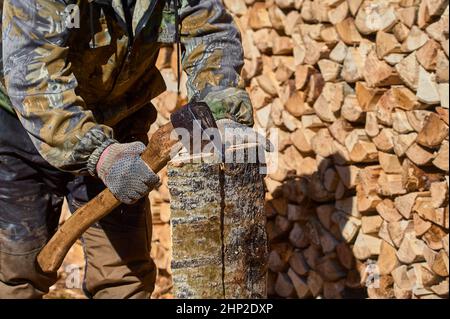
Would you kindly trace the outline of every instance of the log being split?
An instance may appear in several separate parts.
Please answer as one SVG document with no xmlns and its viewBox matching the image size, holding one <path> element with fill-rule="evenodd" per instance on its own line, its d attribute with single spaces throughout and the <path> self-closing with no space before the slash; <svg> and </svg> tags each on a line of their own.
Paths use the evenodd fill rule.
<svg viewBox="0 0 450 319">
<path fill-rule="evenodd" d="M 266 298 L 266 279 L 267 241 L 265 229 L 264 196 L 264 186 L 259 164 L 243 163 L 238 162 L 222 164 L 212 160 L 212 156 L 203 156 L 202 162 L 188 155 L 180 155 L 168 164 L 168 183 L 171 196 L 173 255 L 172 267 L 175 298 Z M 247 152 L 253 148 L 245 145 L 236 148 Z M 237 152 L 235 148 L 227 152 Z"/>
</svg>

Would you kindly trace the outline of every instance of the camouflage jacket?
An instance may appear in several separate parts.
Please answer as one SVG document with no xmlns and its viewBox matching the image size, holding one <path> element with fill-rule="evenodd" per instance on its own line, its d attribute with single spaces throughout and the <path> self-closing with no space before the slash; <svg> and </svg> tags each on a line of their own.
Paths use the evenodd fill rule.
<svg viewBox="0 0 450 319">
<path fill-rule="evenodd" d="M 154 109 L 149 100 L 165 91 L 165 84 L 155 64 L 161 43 L 170 43 L 175 41 L 175 8 L 171 0 L 136 0 L 132 22 L 127 24 L 121 0 L 108 0 L 112 5 L 103 5 L 104 0 L 94 0 L 93 5 L 86 0 L 0 0 L 3 4 L 2 36 L 4 84 L 13 108 L 41 155 L 51 164 L 59 169 L 77 174 L 94 173 L 98 157 L 104 149 L 114 141 L 113 128 L 120 121 L 128 119 L 145 107 Z M 247 125 L 252 125 L 252 110 L 249 98 L 243 87 L 240 72 L 243 62 L 243 55 L 239 32 L 232 18 L 220 0 L 180 0 L 181 6 L 178 12 L 181 24 L 182 66 L 188 77 L 188 97 L 207 102 L 216 118 L 230 118 Z M 4 105 L 5 96 L 1 93 L 0 99 Z M 79 16 L 79 25 L 75 24 Z"/>
</svg>

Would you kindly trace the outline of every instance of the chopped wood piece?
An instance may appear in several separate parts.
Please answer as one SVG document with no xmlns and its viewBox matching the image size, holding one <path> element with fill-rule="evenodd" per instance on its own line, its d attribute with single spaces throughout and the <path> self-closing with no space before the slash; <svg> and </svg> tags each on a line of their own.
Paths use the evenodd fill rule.
<svg viewBox="0 0 450 319">
<path fill-rule="evenodd" d="M 449 278 L 443 279 L 440 283 L 430 287 L 431 290 L 439 296 L 448 297 L 449 293 Z"/>
<path fill-rule="evenodd" d="M 250 88 L 250 97 L 252 101 L 254 108 L 258 110 L 267 105 L 271 102 L 273 98 L 272 96 L 268 94 L 257 85 L 251 85 Z M 252 81 L 252 83 L 256 83 L 254 82 Z"/>
<path fill-rule="evenodd" d="M 396 285 L 400 288 L 406 290 L 412 291 L 414 283 L 408 275 L 408 267 L 405 265 L 401 265 L 393 270 L 392 272 L 392 276 Z"/>
<path fill-rule="evenodd" d="M 268 10 L 269 17 L 273 28 L 279 31 L 285 30 L 284 29 L 284 22 L 286 21 L 286 17 L 282 10 L 277 6 L 271 6 Z"/>
<path fill-rule="evenodd" d="M 373 236 L 364 234 L 360 232 L 357 237 L 353 247 L 353 252 L 355 257 L 360 260 L 364 260 L 372 257 L 380 255 L 381 243 L 382 241 L 378 238 Z"/>
<path fill-rule="evenodd" d="M 408 36 L 409 34 L 410 28 L 409 28 L 404 24 L 400 22 L 396 24 L 393 29 L 393 32 L 396 38 L 399 42 L 404 42 Z"/>
<path fill-rule="evenodd" d="M 397 65 L 399 63 L 405 58 L 406 54 L 398 53 L 392 53 L 387 55 L 383 58 L 389 65 L 393 66 Z"/>
<path fill-rule="evenodd" d="M 358 44 L 362 39 L 362 38 L 356 27 L 355 22 L 353 18 L 349 17 L 335 25 L 337 31 L 339 36 L 345 44 L 350 45 Z"/>
<path fill-rule="evenodd" d="M 382 152 L 378 152 L 378 156 L 381 166 L 386 173 L 401 173 L 402 171 L 402 166 L 400 162 L 398 157 L 392 154 Z"/>
<path fill-rule="evenodd" d="M 362 109 L 355 95 L 349 95 L 345 97 L 341 110 L 341 116 L 345 119 L 351 122 L 357 122 L 361 121 L 364 117 L 365 114 Z"/>
<path fill-rule="evenodd" d="M 361 231 L 365 234 L 377 234 L 379 231 L 383 220 L 380 216 L 376 215 L 372 216 L 363 216 L 361 220 Z"/>
<path fill-rule="evenodd" d="M 272 53 L 275 55 L 287 55 L 292 54 L 294 46 L 294 42 L 293 41 L 290 37 L 284 36 L 275 36 L 271 39 L 273 40 Z"/>
<path fill-rule="evenodd" d="M 333 139 L 328 129 L 320 129 L 317 133 L 311 140 L 311 145 L 314 152 L 324 158 L 328 157 L 334 154 L 334 148 Z"/>
<path fill-rule="evenodd" d="M 443 243 L 443 248 L 447 255 L 449 255 L 449 234 L 448 234 L 442 239 Z"/>
<path fill-rule="evenodd" d="M 282 272 L 287 270 L 288 268 L 288 264 L 286 258 L 290 258 L 288 254 L 284 254 L 282 257 L 277 250 L 273 250 L 269 253 L 268 262 L 268 266 L 271 271 L 276 272 Z"/>
<path fill-rule="evenodd" d="M 395 247 L 399 247 L 403 241 L 405 237 L 405 235 L 413 232 L 413 224 L 411 221 L 401 220 L 402 221 L 392 222 L 388 223 L 387 228 L 390 237 Z"/>
<path fill-rule="evenodd" d="M 298 275 L 302 275 L 302 276 L 307 274 L 309 270 L 309 267 L 306 262 L 305 259 L 302 254 L 301 251 L 297 250 L 292 253 L 292 254 L 289 260 L 289 264 L 292 270 L 294 270 Z"/>
<path fill-rule="evenodd" d="M 308 97 L 307 102 L 312 103 L 314 103 L 321 93 L 325 84 L 325 82 L 321 74 L 317 72 L 312 74 L 311 75 L 308 84 Z"/>
<path fill-rule="evenodd" d="M 268 94 L 273 97 L 278 95 L 279 89 L 278 84 L 275 78 L 275 74 L 273 72 L 269 73 L 266 73 L 259 76 L 255 79 L 261 88 L 263 90 Z"/>
<path fill-rule="evenodd" d="M 310 75 L 314 73 L 315 71 L 313 67 L 308 65 L 299 65 L 296 67 L 295 74 L 295 86 L 297 90 L 299 90 L 303 89 L 308 82 Z"/>
<path fill-rule="evenodd" d="M 382 226 L 381 224 L 380 230 L 378 234 L 378 237 L 382 239 L 386 242 L 392 246 L 395 246 L 389 234 L 388 227 L 388 223 L 385 221 L 383 221 Z"/>
<path fill-rule="evenodd" d="M 375 144 L 376 148 L 380 151 L 386 152 L 390 152 L 394 150 L 394 141 L 393 143 L 394 136 L 393 129 L 383 128 L 379 134 L 376 137 L 372 138 L 372 142 Z"/>
<path fill-rule="evenodd" d="M 249 20 L 248 22 L 250 27 L 255 30 L 257 29 L 268 28 L 272 27 L 272 26 L 268 12 L 265 3 L 259 2 L 257 2 L 250 8 L 249 13 Z"/>
<path fill-rule="evenodd" d="M 309 243 L 309 240 L 307 236 L 304 228 L 301 224 L 297 223 L 294 223 L 294 225 L 289 235 L 289 240 L 290 242 L 294 247 L 303 248 L 307 247 Z"/>
<path fill-rule="evenodd" d="M 314 271 L 310 271 L 307 280 L 307 284 L 313 296 L 316 297 L 322 292 L 323 286 L 323 280 L 321 276 L 316 272 Z"/>
<path fill-rule="evenodd" d="M 321 72 L 325 81 L 330 82 L 337 80 L 341 70 L 341 65 L 331 60 L 325 59 L 321 59 L 323 60 L 319 60 L 318 65 Z"/>
<path fill-rule="evenodd" d="M 357 15 L 355 21 L 356 26 L 361 33 L 365 34 L 369 34 L 374 33 L 381 30 L 387 30 L 394 26 L 397 20 L 393 6 L 388 3 L 390 2 L 382 1 L 374 1 L 372 2 L 364 2 Z"/>
<path fill-rule="evenodd" d="M 320 249 L 316 246 L 314 245 L 310 245 L 309 247 L 304 250 L 303 249 L 303 254 L 307 263 L 310 268 L 315 269 L 316 267 L 317 262 L 321 255 Z"/>
<path fill-rule="evenodd" d="M 442 121 L 443 120 L 446 125 L 449 125 L 449 110 L 445 108 L 439 107 L 437 107 L 436 109 L 437 115 L 438 113 L 440 117 Z"/>
<path fill-rule="evenodd" d="M 395 113 L 392 114 L 392 126 L 394 130 L 398 133 L 402 134 L 406 134 L 414 131 L 414 129 L 409 123 L 406 112 L 403 111 L 399 109 L 397 109 Z"/>
<path fill-rule="evenodd" d="M 384 89 L 372 88 L 367 87 L 364 82 L 356 82 L 356 96 L 361 107 L 365 112 L 372 111 L 377 111 L 377 104 L 379 100 L 383 95 L 386 91 Z"/>
<path fill-rule="evenodd" d="M 294 286 L 294 287 L 297 297 L 301 299 L 309 297 L 311 294 L 310 290 L 305 280 L 300 277 L 291 269 L 288 270 L 287 274 L 291 281 Z"/>
<path fill-rule="evenodd" d="M 428 116 L 431 112 L 430 111 L 422 110 L 415 110 L 407 112 L 407 116 L 409 124 L 413 127 L 416 132 L 420 132 L 423 128 L 425 124 L 426 120 Z"/>
<path fill-rule="evenodd" d="M 305 93 L 301 91 L 296 91 L 289 99 L 286 104 L 285 106 L 287 111 L 291 114 L 296 117 L 299 117 L 306 114 L 313 114 L 314 110 L 305 102 Z"/>
<path fill-rule="evenodd" d="M 400 77 L 407 86 L 412 90 L 417 91 L 418 87 L 419 79 L 419 64 L 417 60 L 415 52 L 413 52 L 400 62 L 395 67 Z"/>
<path fill-rule="evenodd" d="M 448 142 L 444 142 L 440 148 L 436 156 L 433 161 L 434 166 L 435 166 L 440 169 L 447 172 L 449 171 L 449 146 Z"/>
<path fill-rule="evenodd" d="M 348 16 L 349 12 L 349 6 L 347 2 L 343 0 L 340 4 L 333 8 L 332 7 L 328 13 L 328 16 L 329 22 L 333 24 L 334 25 L 341 22 L 342 21 Z"/>
<path fill-rule="evenodd" d="M 377 34 L 376 39 L 376 47 L 377 55 L 379 59 L 383 59 L 386 55 L 393 53 L 397 53 L 401 52 L 401 46 L 393 34 L 390 34 L 383 31 L 379 31 Z"/>
<path fill-rule="evenodd" d="M 426 245 L 421 239 L 415 238 L 414 234 L 407 233 L 400 246 L 397 252 L 397 256 L 400 261 L 405 264 L 411 264 L 417 262 L 424 261 L 423 250 Z"/>
<path fill-rule="evenodd" d="M 422 237 L 423 241 L 424 240 L 428 247 L 434 250 L 439 250 L 443 248 L 443 244 L 442 241 L 446 234 L 446 233 L 442 228 L 435 225 L 432 225 L 428 230 Z"/>
<path fill-rule="evenodd" d="M 336 165 L 335 167 L 341 181 L 347 189 L 352 189 L 356 187 L 356 182 L 360 169 L 356 166 L 353 165 L 345 166 Z"/>
<path fill-rule="evenodd" d="M 378 267 L 379 267 L 380 275 L 387 275 L 391 273 L 392 271 L 400 265 L 399 261 L 396 255 L 396 249 L 391 245 L 385 241 L 382 241 L 380 249 L 380 252 L 377 263 Z"/>
<path fill-rule="evenodd" d="M 440 145 L 445 138 L 448 137 L 448 127 L 440 118 L 440 116 L 434 113 L 430 113 L 427 117 L 424 125 L 422 129 L 419 133 L 416 140 L 418 144 L 428 147 L 432 147 Z"/>
<path fill-rule="evenodd" d="M 414 164 L 410 160 L 406 159 L 403 162 L 403 171 L 402 175 L 404 187 L 408 189 L 408 191 L 424 191 L 429 190 L 431 183 L 442 180 L 442 175 L 437 173 L 427 173 Z M 429 192 L 428 194 L 424 196 L 429 196 Z"/>
<path fill-rule="evenodd" d="M 449 60 L 448 58 L 442 50 L 439 50 L 437 54 L 436 61 L 436 79 L 438 83 L 448 83 L 449 81 L 449 71 L 448 73 L 449 66 Z"/>
<path fill-rule="evenodd" d="M 379 134 L 380 128 L 377 120 L 377 116 L 375 112 L 367 112 L 366 115 L 366 119 L 365 130 L 368 136 L 373 137 L 377 136 Z"/>
<path fill-rule="evenodd" d="M 407 157 L 415 164 L 421 166 L 421 165 L 425 165 L 429 163 L 434 159 L 434 155 L 423 148 L 416 143 L 414 143 L 407 149 L 406 153 Z"/>
<path fill-rule="evenodd" d="M 316 113 L 323 121 L 331 122 L 337 119 L 333 113 L 339 111 L 341 107 L 344 97 L 344 89 L 342 84 L 326 83 L 320 95 L 316 101 L 314 105 L 314 109 Z"/>
<path fill-rule="evenodd" d="M 440 96 L 438 86 L 435 79 L 435 75 L 429 73 L 421 66 L 419 66 L 418 81 L 418 87 L 416 95 L 421 102 L 428 104 L 436 104 L 440 102 Z"/>
<path fill-rule="evenodd" d="M 287 298 L 293 296 L 295 292 L 295 290 L 292 282 L 286 273 L 278 273 L 277 279 L 275 285 L 275 292 L 281 297 Z"/>
<path fill-rule="evenodd" d="M 350 270 L 354 268 L 355 262 L 355 257 L 354 257 L 351 249 L 347 243 L 343 242 L 336 246 L 336 253 L 339 261 L 346 269 Z"/>
<path fill-rule="evenodd" d="M 440 97 L 440 102 L 442 107 L 448 109 L 449 107 L 449 83 L 439 83 L 438 85 L 438 89 Z M 447 125 L 448 123 L 448 115 L 447 117 Z"/>
<path fill-rule="evenodd" d="M 299 128 L 291 134 L 291 139 L 293 144 L 300 152 L 304 153 L 308 153 L 312 151 L 311 142 L 311 140 L 316 133 L 313 131 L 309 129 L 301 128 Z"/>
<path fill-rule="evenodd" d="M 449 258 L 447 254 L 446 254 L 444 250 L 441 250 L 437 253 L 431 249 L 425 246 L 423 252 L 425 256 L 426 261 L 428 265 L 434 273 L 442 277 L 448 277 L 449 275 Z"/>
<path fill-rule="evenodd" d="M 441 47 L 439 43 L 432 39 L 429 39 L 416 53 L 416 57 L 419 63 L 428 71 L 432 71 L 436 70 L 437 58 L 438 53 Z"/>
<path fill-rule="evenodd" d="M 416 50 L 423 46 L 429 39 L 429 38 L 426 33 L 416 26 L 413 26 L 410 31 L 408 36 L 402 45 L 402 51 L 405 52 L 411 52 Z"/>
<path fill-rule="evenodd" d="M 420 237 L 424 234 L 431 228 L 432 224 L 432 223 L 423 219 L 416 213 L 414 213 L 413 216 L 414 230 L 416 234 L 416 236 Z"/>
<path fill-rule="evenodd" d="M 345 145 L 349 152 L 350 157 L 352 161 L 357 162 L 375 162 L 378 158 L 378 154 L 377 150 L 375 146 L 369 139 L 363 130 L 356 129 L 348 135 L 345 141 Z"/>
<path fill-rule="evenodd" d="M 413 25 L 415 21 L 416 17 L 416 8 L 412 6 L 405 8 L 397 9 L 396 14 L 400 21 L 408 27 L 411 28 Z"/>
<path fill-rule="evenodd" d="M 404 187 L 403 183 L 402 176 L 401 174 L 387 174 L 383 172 L 382 172 L 378 180 L 378 186 L 379 184 L 378 192 L 380 195 L 387 196 L 401 195 L 406 193 L 407 191 Z"/>
<path fill-rule="evenodd" d="M 411 193 L 401 196 L 396 196 L 394 200 L 394 204 L 396 209 L 401 213 L 404 218 L 409 219 L 410 219 L 411 213 L 416 199 L 418 195 L 418 193 Z"/>
<path fill-rule="evenodd" d="M 395 207 L 394 202 L 389 199 L 385 199 L 379 203 L 376 208 L 381 217 L 385 220 L 389 222 L 393 222 L 398 221 L 403 218 L 402 217 L 399 213 Z"/>
<path fill-rule="evenodd" d="M 340 41 L 333 49 L 330 53 L 330 59 L 338 63 L 343 63 L 344 60 L 347 54 L 347 51 L 348 49 L 344 42 Z"/>
<path fill-rule="evenodd" d="M 448 186 L 447 182 L 443 181 L 445 182 L 435 182 L 431 184 L 430 190 L 433 207 L 437 208 L 442 207 L 444 206 L 447 201 L 448 203 Z"/>
<path fill-rule="evenodd" d="M 341 76 L 347 83 L 351 83 L 356 82 L 363 79 L 365 63 L 368 53 L 373 49 L 373 44 L 369 42 L 364 42 L 364 44 L 356 48 L 352 47 L 348 48 L 347 53 L 344 60 L 342 68 Z"/>
<path fill-rule="evenodd" d="M 337 211 L 332 214 L 332 219 L 334 223 L 338 224 L 342 236 L 347 243 L 351 242 L 355 237 L 358 233 L 359 228 L 361 223 L 358 219 L 348 215 L 346 213 L 339 211 Z"/>
<path fill-rule="evenodd" d="M 310 208 L 302 205 L 288 204 L 287 207 L 287 215 L 289 220 L 292 221 L 306 221 L 310 218 L 311 214 Z"/>
<path fill-rule="evenodd" d="M 337 260 L 329 258 L 324 258 L 324 260 L 320 260 L 317 265 L 317 269 L 316 270 L 321 276 L 325 281 L 336 281 L 342 278 L 345 278 L 346 274 L 345 270 L 340 264 Z"/>
<path fill-rule="evenodd" d="M 367 290 L 367 291 L 369 298 L 374 299 L 390 299 L 394 298 L 394 291 L 393 287 L 394 283 L 392 276 L 388 275 L 384 276 L 380 276 L 376 286 L 370 286 Z"/>
<path fill-rule="evenodd" d="M 393 146 L 395 154 L 399 157 L 400 157 L 404 156 L 406 152 L 409 148 L 414 142 L 417 136 L 417 133 L 408 133 L 410 134 L 393 135 L 392 139 L 394 144 Z"/>
<path fill-rule="evenodd" d="M 304 61 L 303 61 L 305 64 L 314 65 L 322 58 L 329 55 L 329 49 L 327 45 L 325 43 L 316 41 L 309 38 L 305 38 L 305 40 L 308 39 L 305 43 L 305 49 L 307 53 L 305 56 Z"/>
<path fill-rule="evenodd" d="M 443 208 L 434 208 L 433 202 L 431 197 L 420 197 L 417 198 L 414 206 L 413 211 L 418 213 L 420 217 L 432 222 L 440 226 L 445 227 L 445 213 Z"/>
</svg>

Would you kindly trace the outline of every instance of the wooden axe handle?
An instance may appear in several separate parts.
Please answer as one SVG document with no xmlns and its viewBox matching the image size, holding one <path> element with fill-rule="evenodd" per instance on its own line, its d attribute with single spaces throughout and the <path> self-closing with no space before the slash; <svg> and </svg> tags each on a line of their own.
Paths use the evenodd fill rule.
<svg viewBox="0 0 450 319">
<path fill-rule="evenodd" d="M 61 265 L 68 251 L 76 241 L 89 227 L 110 213 L 121 204 L 108 189 L 106 189 L 74 213 L 56 232 L 39 254 L 37 260 L 41 268 L 45 272 L 55 272 Z M 172 148 L 178 141 L 170 138 L 173 128 L 172 124 L 168 123 L 157 130 L 153 135 L 146 149 L 141 157 L 150 167 L 155 173 L 159 172 L 167 163 L 170 159 L 170 155 Z"/>
</svg>

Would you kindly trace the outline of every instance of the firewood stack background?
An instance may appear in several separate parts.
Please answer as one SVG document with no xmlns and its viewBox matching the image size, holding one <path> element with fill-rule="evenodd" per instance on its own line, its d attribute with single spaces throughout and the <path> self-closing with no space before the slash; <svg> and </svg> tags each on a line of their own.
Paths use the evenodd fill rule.
<svg viewBox="0 0 450 319">
<path fill-rule="evenodd" d="M 254 106 L 256 127 L 268 131 L 278 128 L 279 168 L 267 176 L 267 229 L 270 240 L 268 293 L 270 297 L 295 298 L 448 298 L 449 274 L 448 127 L 449 123 L 449 15 L 448 0 L 392 0 L 388 1 L 336 0 L 223 0 L 241 28 L 245 55 L 245 64 L 242 75 Z M 151 194 L 154 227 L 152 255 L 160 271 L 154 297 L 170 296 L 171 280 L 170 196 L 167 187 L 167 176 L 162 172 L 162 186 Z M 169 113 L 186 101 L 186 91 L 176 97 L 176 56 L 172 47 L 164 47 L 157 63 L 168 85 L 168 91 L 153 101 L 160 113 L 152 131 L 168 121 Z"/>
<path fill-rule="evenodd" d="M 224 0 L 241 29 L 245 54 L 245 64 L 242 75 L 254 106 L 256 127 L 265 129 L 278 128 L 279 165 L 277 170 L 267 176 L 267 229 L 270 241 L 268 296 L 286 298 L 448 298 L 449 277 L 448 236 L 448 100 L 449 78 L 448 1 L 436 0 L 365 1 L 357 0 L 279 0 L 265 1 L 243 0 Z M 156 295 L 170 290 L 170 200 L 164 176 L 159 192 L 152 192 L 154 223 L 154 241 L 153 254 L 161 274 Z M 176 95 L 176 58 L 171 47 L 162 50 L 158 63 L 170 89 L 154 102 L 160 113 L 158 124 L 165 123 L 170 112 L 183 102 Z"/>
</svg>

